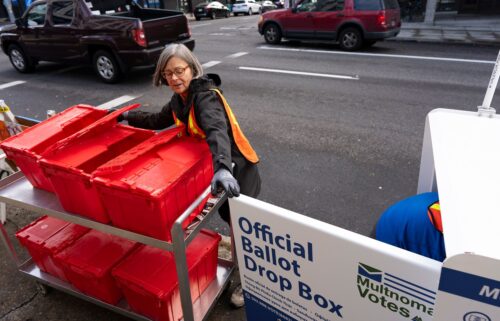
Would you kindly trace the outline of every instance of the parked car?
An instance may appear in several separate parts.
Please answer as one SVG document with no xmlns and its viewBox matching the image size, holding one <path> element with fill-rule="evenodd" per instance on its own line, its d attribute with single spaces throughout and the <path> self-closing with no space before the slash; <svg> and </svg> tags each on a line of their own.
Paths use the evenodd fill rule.
<svg viewBox="0 0 500 321">
<path fill-rule="evenodd" d="M 273 2 L 277 7 L 279 9 L 284 8 L 284 0 L 273 0 Z"/>
<path fill-rule="evenodd" d="M 112 1 L 94 0 L 91 3 L 87 0 L 41 0 L 33 2 L 16 24 L 3 27 L 0 33 L 2 50 L 8 55 L 14 68 L 21 73 L 33 72 L 39 61 L 49 61 L 82 64 L 91 62 L 97 74 L 104 82 L 111 83 L 117 82 L 128 69 L 134 66 L 155 65 L 166 44 L 174 42 L 183 43 L 192 50 L 195 42 L 191 37 L 186 16 L 180 11 L 141 8 L 134 0 L 116 0 Z"/>
<path fill-rule="evenodd" d="M 217 1 L 212 2 L 208 3 L 207 2 L 198 4 L 195 8 L 194 12 L 195 18 L 198 22 L 202 18 L 206 17 L 211 19 L 215 19 L 217 17 L 223 17 L 228 18 L 230 14 L 228 7 Z"/>
<path fill-rule="evenodd" d="M 261 11 L 262 13 L 273 10 L 277 9 L 277 5 L 270 1 L 263 1 L 261 7 Z"/>
<path fill-rule="evenodd" d="M 261 5 L 255 2 L 257 1 L 253 0 L 236 0 L 236 1 L 233 6 L 232 11 L 235 16 L 239 14 L 251 15 L 255 13 L 260 13 L 261 11 Z"/>
<path fill-rule="evenodd" d="M 270 44 L 277 44 L 284 38 L 299 40 L 303 39 L 323 41 L 337 41 L 343 50 L 352 51 L 357 50 L 363 47 L 372 45 L 377 41 L 397 36 L 401 27 L 401 21 L 399 5 L 397 0 L 304 0 L 298 2 L 294 7 L 287 9 L 274 10 L 261 15 L 258 24 L 259 33 L 264 36 L 265 41 Z"/>
</svg>

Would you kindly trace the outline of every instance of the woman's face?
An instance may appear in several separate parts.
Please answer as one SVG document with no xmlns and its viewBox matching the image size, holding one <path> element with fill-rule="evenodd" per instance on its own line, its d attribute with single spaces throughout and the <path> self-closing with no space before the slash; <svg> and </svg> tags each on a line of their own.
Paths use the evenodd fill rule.
<svg viewBox="0 0 500 321">
<path fill-rule="evenodd" d="M 162 75 L 167 82 L 172 91 L 186 97 L 190 83 L 193 77 L 192 71 L 188 64 L 185 60 L 174 56 L 175 57 L 170 58 L 162 73 Z"/>
</svg>

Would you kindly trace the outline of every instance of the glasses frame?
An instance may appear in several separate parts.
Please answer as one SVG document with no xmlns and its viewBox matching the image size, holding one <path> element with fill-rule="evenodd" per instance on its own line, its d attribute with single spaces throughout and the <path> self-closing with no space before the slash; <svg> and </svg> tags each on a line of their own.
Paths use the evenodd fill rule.
<svg viewBox="0 0 500 321">
<path fill-rule="evenodd" d="M 190 68 L 189 64 L 184 67 L 176 67 L 173 72 L 171 71 L 163 71 L 161 72 L 161 76 L 165 79 L 172 79 L 174 74 L 179 78 L 183 76 L 188 68 Z"/>
</svg>

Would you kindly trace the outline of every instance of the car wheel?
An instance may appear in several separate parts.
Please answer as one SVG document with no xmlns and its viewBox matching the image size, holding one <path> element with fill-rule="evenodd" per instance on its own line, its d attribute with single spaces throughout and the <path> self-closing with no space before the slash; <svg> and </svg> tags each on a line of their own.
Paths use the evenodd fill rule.
<svg viewBox="0 0 500 321">
<path fill-rule="evenodd" d="M 270 44 L 279 44 L 281 41 L 281 37 L 282 37 L 280 28 L 276 24 L 272 23 L 266 25 L 263 32 L 265 41 Z"/>
<path fill-rule="evenodd" d="M 201 17 L 195 17 L 196 21 L 200 21 L 201 19 Z"/>
<path fill-rule="evenodd" d="M 95 71 L 102 81 L 106 83 L 115 83 L 119 81 L 121 76 L 121 71 L 116 59 L 113 54 L 108 51 L 104 50 L 98 50 L 94 55 L 93 60 L 93 64 Z"/>
<path fill-rule="evenodd" d="M 230 14 L 229 11 L 226 11 L 225 14 L 225 18 L 229 18 Z"/>
<path fill-rule="evenodd" d="M 210 17 L 212 20 L 216 18 L 216 15 L 214 11 L 212 11 L 210 15 Z"/>
<path fill-rule="evenodd" d="M 21 48 L 20 46 L 13 44 L 9 46 L 8 51 L 9 58 L 12 65 L 17 71 L 23 73 L 27 73 L 32 72 L 35 68 L 35 64 L 32 59 L 27 56 Z"/>
<path fill-rule="evenodd" d="M 359 30 L 355 28 L 345 28 L 340 34 L 339 40 L 340 46 L 343 50 L 350 51 L 354 51 L 360 49 L 363 43 L 362 35 L 361 34 Z"/>
</svg>

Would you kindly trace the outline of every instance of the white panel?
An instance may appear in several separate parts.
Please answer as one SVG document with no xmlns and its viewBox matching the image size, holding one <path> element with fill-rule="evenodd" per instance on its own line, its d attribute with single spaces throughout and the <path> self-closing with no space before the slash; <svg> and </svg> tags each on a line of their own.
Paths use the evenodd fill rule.
<svg viewBox="0 0 500 321">
<path fill-rule="evenodd" d="M 437 183 L 441 205 L 446 251 L 448 257 L 466 252 L 471 252 L 494 258 L 500 258 L 500 230 L 500 171 L 498 167 L 500 163 L 500 118 L 497 114 L 492 117 L 480 116 L 475 112 L 440 109 L 436 109 L 428 115 Z"/>
</svg>

